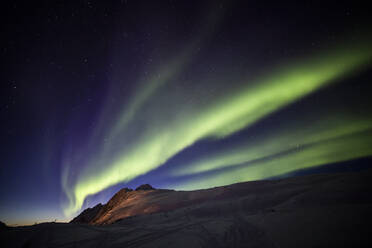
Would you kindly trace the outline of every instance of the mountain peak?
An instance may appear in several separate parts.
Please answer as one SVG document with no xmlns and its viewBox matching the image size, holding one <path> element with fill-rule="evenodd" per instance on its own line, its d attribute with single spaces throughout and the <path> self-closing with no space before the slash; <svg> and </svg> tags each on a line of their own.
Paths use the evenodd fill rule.
<svg viewBox="0 0 372 248">
<path fill-rule="evenodd" d="M 149 184 L 145 184 L 141 185 L 135 189 L 136 191 L 141 190 L 154 190 L 154 188 Z"/>
<path fill-rule="evenodd" d="M 94 207 L 85 209 L 85 210 L 71 221 L 71 222 L 82 223 L 88 223 L 92 221 L 96 216 L 99 212 L 103 206 L 101 203 L 100 203 L 95 206 Z"/>
<path fill-rule="evenodd" d="M 7 227 L 8 226 L 4 223 L 0 221 L 0 229 L 6 229 Z"/>
</svg>

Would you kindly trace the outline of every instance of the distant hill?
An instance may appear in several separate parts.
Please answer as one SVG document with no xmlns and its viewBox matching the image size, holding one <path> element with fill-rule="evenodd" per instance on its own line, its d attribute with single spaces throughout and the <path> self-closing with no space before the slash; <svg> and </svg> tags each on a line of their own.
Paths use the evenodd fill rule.
<svg viewBox="0 0 372 248">
<path fill-rule="evenodd" d="M 206 248 L 223 247 L 258 247 L 263 248 L 284 247 L 288 248 L 337 247 L 372 247 L 370 236 L 370 228 L 372 217 L 372 170 L 360 172 L 301 176 L 277 180 L 255 181 L 195 191 L 180 191 L 157 189 L 147 186 L 141 186 L 134 190 L 125 188 L 116 193 L 108 202 L 85 210 L 70 223 L 44 223 L 31 226 L 9 228 L 0 231 L 0 247 L 143 247 L 175 247 L 179 248 L 200 247 Z"/>
<path fill-rule="evenodd" d="M 296 205 L 307 204 L 315 204 L 320 201 L 317 199 L 321 197 L 321 202 L 326 202 L 337 201 L 337 197 L 341 197 L 347 199 L 354 199 L 361 195 L 365 196 L 365 193 L 361 192 L 346 191 L 341 196 L 339 192 L 332 193 L 322 190 L 321 185 L 328 183 L 333 182 L 334 187 L 343 187 L 342 181 L 333 180 L 345 177 L 348 178 L 345 174 L 322 174 L 303 176 L 278 180 L 270 180 L 247 182 L 201 190 L 189 191 L 179 191 L 163 189 L 156 189 L 148 184 L 142 185 L 134 190 L 125 188 L 116 193 L 105 205 L 100 204 L 91 209 L 87 209 L 71 221 L 73 223 L 81 223 L 97 225 L 104 225 L 111 224 L 120 220 L 134 216 L 158 213 L 166 213 L 174 210 L 199 206 L 210 213 L 220 213 L 225 206 L 233 202 L 242 205 L 239 207 L 248 212 L 267 211 L 276 207 L 296 203 Z M 313 191 L 311 198 L 314 198 L 312 202 L 307 202 L 306 196 Z M 214 204 L 223 208 L 214 208 Z M 300 200 L 293 200 L 298 197 Z M 367 172 L 371 174 L 371 170 Z M 314 192 L 318 189 L 317 193 Z"/>
<path fill-rule="evenodd" d="M 6 224 L 0 221 L 0 229 L 4 229 L 8 228 Z"/>
<path fill-rule="evenodd" d="M 155 189 L 150 184 L 145 184 L 138 187 L 134 190 L 128 188 L 124 188 L 119 191 L 104 205 L 99 204 L 92 208 L 89 208 L 85 210 L 71 221 L 71 223 L 82 223 L 99 225 L 104 224 L 110 224 L 120 219 L 137 215 L 153 213 L 172 210 L 181 206 L 171 193 L 176 191 L 171 190 Z M 168 205 L 170 200 L 172 206 Z"/>
</svg>

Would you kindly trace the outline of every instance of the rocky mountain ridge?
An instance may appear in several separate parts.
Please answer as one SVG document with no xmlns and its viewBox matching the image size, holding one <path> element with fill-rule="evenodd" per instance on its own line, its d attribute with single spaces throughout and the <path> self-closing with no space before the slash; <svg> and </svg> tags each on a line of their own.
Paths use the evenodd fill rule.
<svg viewBox="0 0 372 248">
<path fill-rule="evenodd" d="M 300 176 L 286 179 L 248 182 L 194 191 L 178 191 L 141 187 L 137 190 L 123 189 L 116 193 L 108 202 L 83 211 L 72 223 L 45 223 L 29 226 L 0 229 L 0 244 L 4 247 L 87 247 L 137 247 L 147 248 L 156 247 L 198 247 L 202 248 L 253 247 L 267 248 L 282 247 L 304 248 L 321 247 L 371 247 L 370 232 L 370 224 L 372 220 L 372 183 L 372 170 L 362 172 Z"/>
</svg>

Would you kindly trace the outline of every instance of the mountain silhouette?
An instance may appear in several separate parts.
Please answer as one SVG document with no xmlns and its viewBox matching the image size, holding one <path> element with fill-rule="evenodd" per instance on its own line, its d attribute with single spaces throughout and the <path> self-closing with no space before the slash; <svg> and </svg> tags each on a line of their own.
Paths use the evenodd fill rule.
<svg viewBox="0 0 372 248">
<path fill-rule="evenodd" d="M 0 242 L 3 247 L 178 247 L 202 247 L 206 248 L 219 247 L 349 247 L 370 247 L 370 225 L 372 218 L 372 183 L 372 170 L 361 172 L 299 176 L 285 179 L 256 181 L 234 184 L 226 186 L 192 191 L 179 191 L 153 188 L 149 185 L 139 187 L 135 190 L 124 188 L 117 192 L 106 204 L 99 204 L 92 208 L 86 209 L 69 223 L 42 223 L 37 225 L 21 227 L 0 228 Z"/>
</svg>

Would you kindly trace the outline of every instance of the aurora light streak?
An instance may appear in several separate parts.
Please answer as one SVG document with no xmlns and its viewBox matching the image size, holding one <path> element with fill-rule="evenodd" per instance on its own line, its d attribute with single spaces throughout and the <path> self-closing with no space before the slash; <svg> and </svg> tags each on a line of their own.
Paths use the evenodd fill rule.
<svg viewBox="0 0 372 248">
<path fill-rule="evenodd" d="M 147 183 L 156 188 L 179 189 L 196 189 L 252 180 L 270 179 L 323 172 L 328 173 L 357 171 L 372 168 L 371 140 L 372 110 L 372 19 L 369 6 L 352 2 L 325 3 L 273 1 L 265 2 L 215 0 L 199 1 L 69 1 L 65 3 L 27 1 L 5 4 L 5 43 L 2 49 L 3 73 L 0 103 L 2 153 L 0 167 L 0 223 L 17 224 L 59 220 L 68 221 L 82 210 L 108 201 L 114 193 L 124 187 L 134 188 Z"/>
<path fill-rule="evenodd" d="M 177 188 L 188 189 L 196 189 L 214 186 L 220 186 L 233 183 L 254 180 L 258 180 L 281 175 L 301 169 L 353 159 L 372 155 L 372 120 L 359 119 L 345 119 L 344 115 L 342 121 L 335 119 L 332 120 L 326 119 L 305 125 L 301 125 L 293 129 L 278 132 L 258 143 L 253 143 L 241 145 L 232 149 L 227 149 L 220 153 L 213 154 L 190 165 L 185 165 L 180 171 L 175 171 L 174 175 L 182 175 L 198 173 L 216 170 L 216 173 L 207 177 L 202 181 L 196 181 L 192 180 L 185 184 L 173 186 Z M 229 168 L 229 170 L 217 170 Z"/>
<path fill-rule="evenodd" d="M 372 126 L 372 120 L 362 116 L 355 117 L 344 114 L 340 115 L 334 114 L 333 118 L 327 117 L 318 118 L 314 121 L 308 120 L 295 125 L 291 122 L 290 128 L 286 127 L 285 130 L 268 131 L 269 134 L 262 138 L 245 144 L 236 145 L 229 148 L 227 146 L 223 152 L 209 153 L 207 157 L 203 158 L 199 157 L 193 164 L 186 165 L 174 171 L 173 175 L 177 176 L 195 174 L 208 171 L 241 164 L 246 164 L 274 156 L 290 152 L 297 157 L 298 149 L 304 147 L 308 150 L 318 146 L 322 143 L 327 143 L 333 141 L 337 141 L 347 146 L 351 146 L 343 139 L 350 139 L 349 136 L 359 135 L 360 140 L 360 145 L 350 147 L 348 153 L 352 154 L 363 146 L 366 153 L 362 152 L 360 156 L 365 156 L 372 155 L 372 150 L 368 149 L 368 141 L 372 138 L 368 135 L 362 136 L 358 134 L 365 132 L 370 133 Z M 358 155 L 350 155 L 351 158 L 356 158 Z M 333 150 L 333 146 L 329 146 L 329 151 Z M 314 160 L 309 161 L 313 161 L 314 165 L 318 165 Z M 260 179 L 268 177 L 263 175 Z M 328 163 L 335 162 L 331 159 Z M 274 173 L 272 176 L 279 175 Z M 354 141 L 358 144 L 358 140 Z M 301 166 L 301 163 L 296 166 Z"/>
<path fill-rule="evenodd" d="M 176 188 L 189 189 L 199 189 L 204 187 L 219 186 L 238 182 L 258 180 L 285 174 L 297 170 L 332 163 L 353 159 L 366 156 L 371 156 L 372 153 L 370 148 L 372 144 L 371 139 L 371 128 L 367 131 L 343 136 L 337 138 L 314 144 L 310 144 L 299 150 L 291 153 L 276 157 L 275 159 L 269 159 L 252 163 L 247 162 L 246 166 L 232 169 L 224 173 L 220 173 L 210 177 L 207 177 L 205 181 L 195 181 L 182 185 L 175 186 Z"/>
<path fill-rule="evenodd" d="M 370 58 L 370 52 L 361 45 L 354 49 L 341 49 L 330 53 L 301 59 L 293 63 L 275 69 L 270 73 L 259 77 L 243 86 L 236 91 L 231 91 L 220 98 L 211 100 L 203 106 L 182 112 L 180 107 L 176 113 L 167 113 L 169 118 L 151 115 L 147 117 L 141 114 L 138 118 L 144 118 L 151 123 L 151 128 L 144 128 L 137 131 L 136 141 L 128 147 L 124 148 L 112 163 L 108 164 L 95 166 L 91 165 L 81 174 L 72 188 L 66 188 L 71 202 L 65 210 L 66 214 L 72 214 L 80 209 L 86 197 L 101 191 L 120 182 L 125 182 L 144 174 L 162 165 L 170 158 L 184 149 L 198 141 L 209 137 L 223 138 L 255 123 L 262 118 L 311 93 L 363 67 Z M 293 156 L 281 158 L 277 161 L 267 162 L 260 166 L 256 166 L 260 172 L 248 170 L 238 171 L 243 180 L 259 179 L 277 175 L 297 169 L 329 162 L 339 161 L 362 156 L 370 155 L 361 143 L 360 152 L 353 150 L 353 154 L 327 159 L 327 150 L 323 150 L 321 143 L 298 152 Z M 326 140 L 331 139 L 328 143 L 332 155 L 342 153 L 346 148 L 331 140 L 345 134 L 342 129 L 321 137 Z M 242 160 L 222 161 L 219 158 L 217 163 L 203 163 L 195 166 L 196 172 L 227 165 L 231 162 L 243 162 L 249 160 L 249 155 Z M 159 108 L 166 107 L 156 103 L 156 98 L 152 99 L 150 95 L 143 93 L 149 97 L 148 101 L 154 105 L 146 107 L 151 109 L 150 113 L 160 113 Z M 363 130 L 371 124 L 369 122 L 356 125 L 355 130 L 351 128 L 351 132 Z M 308 159 L 314 153 L 320 158 L 310 163 L 305 163 L 304 158 Z M 129 120 L 136 117 L 130 110 L 129 117 L 123 116 L 121 120 Z M 317 142 L 305 135 L 304 144 Z M 251 160 L 267 155 L 254 150 L 253 154 L 259 154 Z M 265 173 L 273 164 L 277 163 L 276 169 Z M 207 186 L 212 186 L 218 184 L 214 178 Z M 351 137 L 349 142 L 357 143 L 358 139 Z M 274 148 L 269 153 L 278 152 L 278 148 Z M 233 182 L 236 178 L 231 176 L 232 180 L 226 182 Z M 285 163 L 290 167 L 279 166 Z M 133 123 L 139 122 L 132 119 Z M 345 135 L 350 133 L 346 131 Z"/>
</svg>

